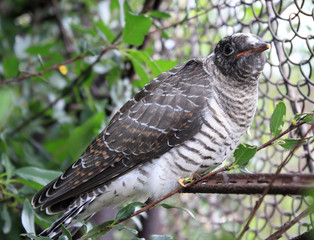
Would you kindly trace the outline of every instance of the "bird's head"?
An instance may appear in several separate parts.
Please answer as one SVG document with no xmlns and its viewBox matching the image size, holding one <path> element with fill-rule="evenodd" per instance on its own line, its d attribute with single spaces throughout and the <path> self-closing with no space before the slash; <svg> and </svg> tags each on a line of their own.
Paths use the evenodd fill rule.
<svg viewBox="0 0 314 240">
<path fill-rule="evenodd" d="M 225 75 L 232 77 L 240 81 L 256 81 L 260 73 L 263 69 L 266 61 L 266 57 L 264 51 L 270 48 L 269 44 L 264 41 L 259 37 L 253 34 L 245 33 L 236 33 L 232 35 L 227 37 L 226 37 L 219 41 L 215 49 L 215 53 L 214 60 L 215 64 L 221 71 Z"/>
</svg>

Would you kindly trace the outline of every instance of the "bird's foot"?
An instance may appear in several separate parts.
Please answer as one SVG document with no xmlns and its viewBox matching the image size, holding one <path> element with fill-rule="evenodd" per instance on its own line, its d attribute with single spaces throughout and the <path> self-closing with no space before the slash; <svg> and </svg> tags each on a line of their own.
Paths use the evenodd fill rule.
<svg viewBox="0 0 314 240">
<path fill-rule="evenodd" d="M 178 179 L 178 183 L 183 187 L 186 187 L 187 184 L 191 182 L 200 178 L 201 178 L 200 174 L 201 173 L 197 172 L 192 175 L 192 176 L 185 178 Z"/>
</svg>

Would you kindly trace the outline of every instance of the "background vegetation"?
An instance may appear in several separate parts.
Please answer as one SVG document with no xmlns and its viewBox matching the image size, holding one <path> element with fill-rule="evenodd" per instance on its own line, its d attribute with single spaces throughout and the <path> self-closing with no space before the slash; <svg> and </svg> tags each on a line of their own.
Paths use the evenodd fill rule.
<svg viewBox="0 0 314 240">
<path fill-rule="evenodd" d="M 127 1 L 53 0 L 49 1 L 3 0 L 0 4 L 0 225 L 0 239 L 21 239 L 20 234 L 26 231 L 33 232 L 36 226 L 47 227 L 54 217 L 49 218 L 31 208 L 30 200 L 33 194 L 76 160 L 100 130 L 104 129 L 113 113 L 140 88 L 154 77 L 191 57 L 204 57 L 212 51 L 215 44 L 223 37 L 235 31 L 249 31 L 261 35 L 268 41 L 273 41 L 273 33 L 266 27 L 269 15 L 265 14 L 265 2 L 259 1 L 253 5 L 243 4 L 236 8 L 238 16 L 233 12 L 219 12 L 216 5 L 209 5 L 207 1 L 165 1 L 133 0 Z M 180 201 L 199 215 L 199 220 L 202 224 L 191 219 L 190 215 L 173 210 L 161 213 L 161 221 L 165 222 L 162 232 L 175 235 L 179 240 L 193 235 L 197 239 L 219 238 L 226 239 L 228 232 L 237 232 L 232 214 L 243 204 L 249 207 L 244 212 L 251 211 L 254 197 L 230 202 L 225 199 L 213 198 L 210 202 L 206 196 L 199 196 L 199 200 L 192 202 L 190 197 L 182 196 Z M 254 129 L 260 129 L 248 141 L 257 145 L 268 140 L 273 135 L 269 129 L 269 120 L 277 101 L 282 100 L 290 105 L 289 91 L 280 80 L 284 79 L 280 70 L 273 71 L 272 55 L 276 51 L 271 51 L 268 55 L 270 62 L 261 81 L 261 94 L 266 100 L 259 100 L 259 112 L 253 125 Z M 303 105 L 297 112 L 305 112 L 314 108 L 306 101 L 314 95 L 305 84 L 296 80 L 301 79 L 311 79 L 312 72 L 306 61 L 303 65 L 292 66 L 287 77 L 291 79 L 291 84 L 299 87 L 304 94 Z M 260 159 L 282 159 L 283 152 L 273 148 L 247 166 L 253 170 L 271 172 L 278 162 L 267 166 Z M 297 49 L 301 54 L 300 61 L 314 56 L 304 46 L 292 48 L 284 45 L 289 56 Z M 267 233 L 275 230 L 270 226 L 264 226 L 257 217 L 253 222 L 257 229 L 267 229 Z M 129 239 L 134 233 L 125 230 L 114 234 L 119 239 Z M 293 107 L 288 106 L 285 128 L 294 115 Z M 285 208 L 290 210 L 297 201 L 285 198 Z M 215 202 L 228 206 L 229 210 L 221 209 L 214 214 Z M 205 223 L 213 219 L 224 227 L 217 229 Z M 296 164 L 289 167 L 302 172 L 300 164 Z M 251 231 L 248 235 L 253 240 L 259 233 Z M 310 22 L 302 21 L 308 23 L 302 28 L 312 31 Z M 293 159 L 297 160 L 302 158 L 302 150 Z M 298 29 L 300 24 L 293 22 L 293 26 Z M 293 229 L 293 234 L 297 235 L 299 231 Z M 185 38 L 195 42 L 185 42 Z M 274 79 L 278 84 L 272 84 Z M 177 201 L 170 202 L 179 205 Z M 256 21 L 257 14 L 260 21 Z"/>
</svg>

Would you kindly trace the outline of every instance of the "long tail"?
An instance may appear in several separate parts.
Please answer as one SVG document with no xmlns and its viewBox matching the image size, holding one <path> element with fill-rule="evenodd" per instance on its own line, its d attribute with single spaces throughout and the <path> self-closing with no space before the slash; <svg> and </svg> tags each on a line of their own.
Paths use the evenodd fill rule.
<svg viewBox="0 0 314 240">
<path fill-rule="evenodd" d="M 85 216 L 82 220 L 79 215 L 81 215 L 94 200 L 95 199 L 93 196 L 92 198 L 86 199 L 83 200 L 82 198 L 78 199 L 72 204 L 69 207 L 60 218 L 55 221 L 55 222 L 51 224 L 51 226 L 40 233 L 39 236 L 46 236 L 53 239 L 58 239 L 60 235 L 64 234 L 63 233 L 62 229 L 62 225 L 67 228 L 70 232 L 72 236 L 83 226 L 83 222 L 81 221 L 87 221 L 93 214 Z"/>
</svg>

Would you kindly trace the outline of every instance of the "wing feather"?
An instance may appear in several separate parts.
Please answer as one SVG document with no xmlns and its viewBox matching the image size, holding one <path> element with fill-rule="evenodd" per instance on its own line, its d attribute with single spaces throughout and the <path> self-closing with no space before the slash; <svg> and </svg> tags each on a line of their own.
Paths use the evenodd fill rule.
<svg viewBox="0 0 314 240">
<path fill-rule="evenodd" d="M 202 121 L 202 111 L 212 94 L 212 81 L 210 77 L 203 69 L 203 60 L 191 60 L 162 74 L 148 84 L 121 108 L 119 112 L 114 115 L 108 126 L 89 146 L 79 159 L 58 178 L 47 185 L 34 196 L 32 204 L 36 207 L 48 208 L 48 212 L 53 213 L 64 210 L 70 202 L 81 194 L 102 186 L 131 170 L 137 166 L 160 156 L 174 146 L 181 144 L 195 135 L 201 127 Z"/>
</svg>

